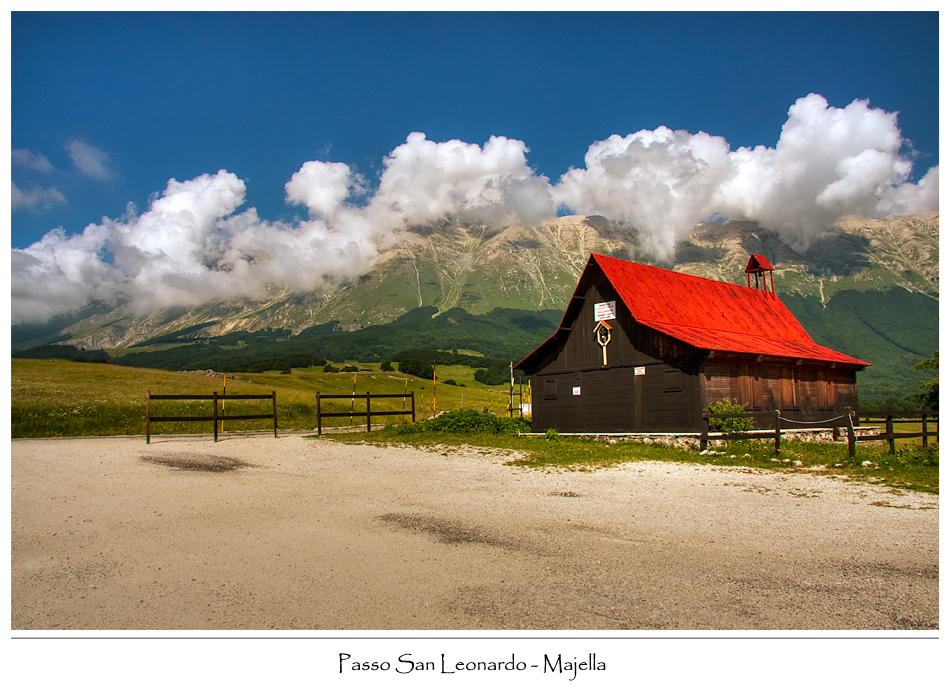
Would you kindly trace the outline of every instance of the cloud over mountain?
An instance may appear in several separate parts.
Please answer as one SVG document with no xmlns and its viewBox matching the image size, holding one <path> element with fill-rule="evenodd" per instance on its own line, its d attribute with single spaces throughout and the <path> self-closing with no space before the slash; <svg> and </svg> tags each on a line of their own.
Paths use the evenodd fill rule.
<svg viewBox="0 0 950 686">
<path fill-rule="evenodd" d="M 591 145 L 585 159 L 586 169 L 572 169 L 563 176 L 555 191 L 560 202 L 576 211 L 600 214 L 637 225 L 644 233 L 645 246 L 662 258 L 669 258 L 676 243 L 687 236 L 694 223 L 714 215 L 755 221 L 779 233 L 788 243 L 804 249 L 819 232 L 840 217 L 852 214 L 874 217 L 889 214 L 908 214 L 938 208 L 936 166 L 917 184 L 907 183 L 912 167 L 894 114 L 870 108 L 866 101 L 856 101 L 841 109 L 830 107 L 824 97 L 812 93 L 793 104 L 775 148 L 760 146 L 732 151 L 724 138 L 659 128 L 625 136 L 614 136 Z"/>
<path fill-rule="evenodd" d="M 732 150 L 725 138 L 661 127 L 592 143 L 582 169 L 569 169 L 555 184 L 529 166 L 525 142 L 496 136 L 481 146 L 456 140 L 433 142 L 417 131 L 386 156 L 376 184 L 341 162 L 306 161 L 284 186 L 286 202 L 307 208 L 307 219 L 276 223 L 260 218 L 254 208 L 238 212 L 245 201 L 246 183 L 225 169 L 186 181 L 170 180 L 164 192 L 141 215 L 132 207 L 120 218 L 90 225 L 74 236 L 56 229 L 28 248 L 13 251 L 13 323 L 37 322 L 75 309 L 94 299 L 129 300 L 139 312 L 175 305 L 187 306 L 234 296 L 259 297 L 269 283 L 306 291 L 365 274 L 383 248 L 399 241 L 408 226 L 446 219 L 496 226 L 537 223 L 561 210 L 601 215 L 638 226 L 645 249 L 665 260 L 696 223 L 712 216 L 754 220 L 802 248 L 840 216 L 902 214 L 938 209 L 938 168 L 934 167 L 916 184 L 910 182 L 913 156 L 897 125 L 897 116 L 858 101 L 838 110 L 814 93 L 795 102 L 774 148 L 762 146 Z M 110 174 L 109 161 L 90 146 L 74 143 L 69 150 L 77 167 L 93 177 Z M 22 162 L 38 163 L 35 157 L 20 154 Z"/>
</svg>

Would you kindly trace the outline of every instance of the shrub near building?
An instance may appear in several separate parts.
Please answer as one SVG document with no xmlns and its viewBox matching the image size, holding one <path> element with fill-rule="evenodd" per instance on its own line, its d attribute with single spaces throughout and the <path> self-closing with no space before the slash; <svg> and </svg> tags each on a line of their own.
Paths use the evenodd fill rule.
<svg viewBox="0 0 950 686">
<path fill-rule="evenodd" d="M 751 418 L 747 417 L 734 417 L 732 418 L 709 418 L 709 430 L 730 433 L 741 433 L 753 430 L 753 422 Z M 727 398 L 709 405 L 707 411 L 712 414 L 738 414 L 745 413 L 747 410 L 744 405 Z"/>
</svg>

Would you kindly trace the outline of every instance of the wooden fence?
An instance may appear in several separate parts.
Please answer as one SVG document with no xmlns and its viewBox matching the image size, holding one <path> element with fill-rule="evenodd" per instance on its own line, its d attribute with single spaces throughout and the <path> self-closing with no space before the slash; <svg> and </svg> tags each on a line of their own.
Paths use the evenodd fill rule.
<svg viewBox="0 0 950 686">
<path fill-rule="evenodd" d="M 371 417 L 401 415 L 411 415 L 412 423 L 416 421 L 414 393 L 406 394 L 372 394 L 368 391 L 365 395 L 366 411 L 334 412 L 324 412 L 322 408 L 322 400 L 350 399 L 354 404 L 357 397 L 361 399 L 365 396 L 353 394 L 342 395 L 336 394 L 335 395 L 316 393 L 317 407 L 318 435 L 322 435 L 322 421 L 324 417 L 366 417 L 367 432 L 371 431 Z M 370 402 L 374 399 L 382 399 L 385 398 L 399 398 L 411 400 L 411 410 L 372 411 Z"/>
<path fill-rule="evenodd" d="M 760 439 L 767 438 L 774 441 L 776 453 L 780 451 L 781 439 L 780 415 L 778 411 L 761 411 L 753 412 L 722 414 L 702 412 L 703 427 L 700 437 L 700 450 L 707 450 L 709 440 L 731 441 L 749 439 Z M 709 419 L 728 419 L 731 418 L 776 418 L 774 430 L 759 430 L 731 433 L 723 432 L 709 433 Z"/>
<path fill-rule="evenodd" d="M 218 441 L 219 421 L 272 419 L 275 439 L 277 437 L 278 429 L 276 391 L 269 395 L 220 395 L 216 392 L 210 395 L 162 395 L 147 393 L 146 406 L 146 434 L 147 444 L 150 443 L 151 426 L 152 422 L 182 422 L 209 421 L 213 422 L 213 430 L 214 442 Z M 213 404 L 213 414 L 209 416 L 151 416 L 151 400 L 211 400 Z M 272 399 L 272 413 L 257 415 L 224 415 L 222 406 L 219 413 L 219 403 L 225 399 L 230 400 L 257 400 Z"/>
<path fill-rule="evenodd" d="M 856 443 L 860 441 L 887 441 L 889 446 L 889 454 L 895 454 L 895 440 L 902 438 L 922 438 L 922 446 L 927 447 L 929 437 L 939 438 L 939 432 L 928 430 L 928 416 L 938 422 L 938 412 L 926 408 L 917 413 L 889 413 L 885 415 L 885 428 L 883 432 L 877 435 L 865 436 L 859 436 L 855 435 L 853 424 L 849 415 L 848 430 L 849 456 L 854 457 L 856 453 Z M 894 432 L 894 424 L 910 424 L 921 424 L 921 432 L 898 433 Z"/>
<path fill-rule="evenodd" d="M 710 440 L 730 441 L 748 439 L 774 439 L 775 451 L 780 452 L 782 429 L 783 423 L 802 428 L 833 428 L 837 439 L 839 429 L 847 432 L 850 458 L 856 455 L 856 443 L 870 441 L 888 441 L 890 455 L 895 453 L 895 440 L 903 438 L 922 438 L 922 446 L 927 447 L 929 437 L 938 437 L 938 432 L 928 429 L 928 416 L 938 421 L 938 412 L 924 409 L 919 413 L 890 413 L 885 416 L 885 430 L 881 434 L 865 435 L 856 435 L 854 419 L 855 413 L 849 410 L 845 414 L 824 420 L 808 422 L 795 421 L 782 417 L 779 411 L 750 412 L 731 414 L 702 413 L 703 429 L 700 435 L 700 449 L 705 450 Z M 750 418 L 774 418 L 774 429 L 731 433 L 722 432 L 709 433 L 709 419 Z M 896 433 L 893 425 L 901 423 L 920 424 L 922 430 L 918 432 Z"/>
</svg>

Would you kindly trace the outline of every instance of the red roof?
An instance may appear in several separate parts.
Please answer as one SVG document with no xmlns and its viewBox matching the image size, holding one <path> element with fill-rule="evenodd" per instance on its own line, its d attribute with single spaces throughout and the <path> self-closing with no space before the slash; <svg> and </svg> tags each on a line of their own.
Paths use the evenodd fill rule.
<svg viewBox="0 0 950 686">
<path fill-rule="evenodd" d="M 637 322 L 667 334 L 699 349 L 807 359 L 864 366 L 868 363 L 816 344 L 779 298 L 770 292 L 695 276 L 600 255 L 592 255 L 584 273 L 596 266 L 601 269 Z M 769 264 L 763 256 L 759 264 Z"/>
</svg>

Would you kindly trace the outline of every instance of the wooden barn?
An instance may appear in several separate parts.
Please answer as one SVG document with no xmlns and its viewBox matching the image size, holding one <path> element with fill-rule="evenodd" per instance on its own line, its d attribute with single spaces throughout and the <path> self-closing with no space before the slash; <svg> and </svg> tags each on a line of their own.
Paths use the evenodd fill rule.
<svg viewBox="0 0 950 686">
<path fill-rule="evenodd" d="M 711 403 L 727 398 L 737 400 L 751 410 L 780 410 L 783 417 L 800 421 L 827 419 L 857 408 L 856 372 L 870 364 L 816 344 L 774 292 L 773 269 L 765 257 L 752 254 L 746 269 L 748 286 L 726 283 L 600 255 L 591 255 L 556 333 L 515 366 L 532 377 L 532 427 L 537 433 L 553 427 L 560 432 L 699 432 L 702 428 L 701 414 Z"/>
</svg>

